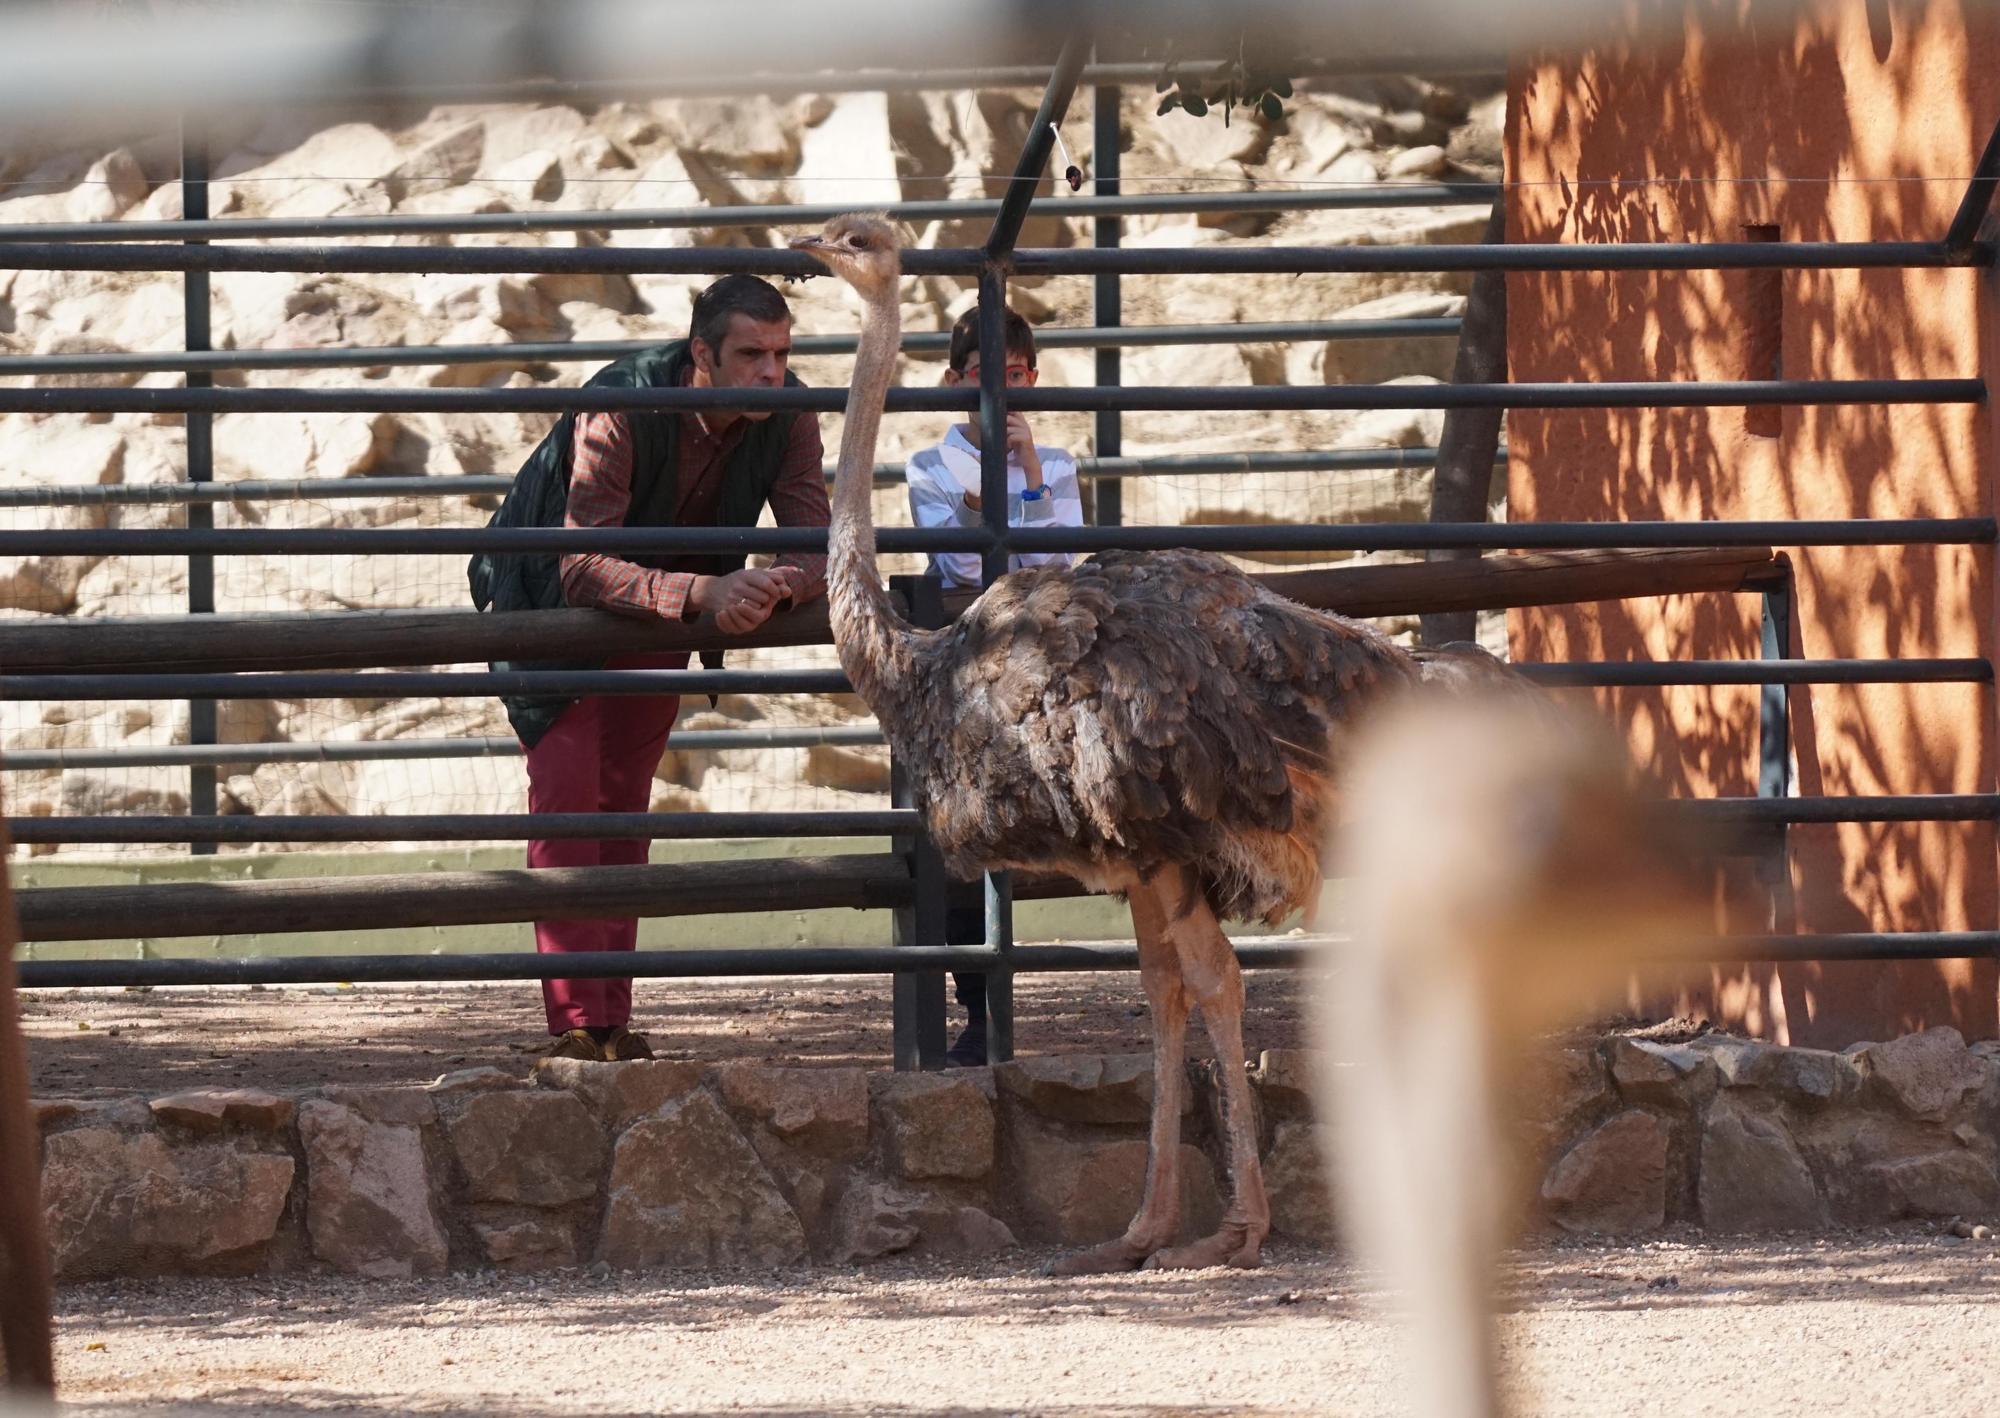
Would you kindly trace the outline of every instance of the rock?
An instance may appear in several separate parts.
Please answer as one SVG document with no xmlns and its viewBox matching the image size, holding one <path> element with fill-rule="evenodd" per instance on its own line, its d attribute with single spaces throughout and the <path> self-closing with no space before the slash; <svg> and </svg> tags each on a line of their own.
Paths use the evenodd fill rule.
<svg viewBox="0 0 2000 1418">
<path fill-rule="evenodd" d="M 995 1123 L 992 1105 L 983 1092 L 963 1078 L 931 1074 L 888 1074 L 870 1078 L 872 1102 L 880 1123 L 890 1164 L 899 1176 L 909 1179 L 944 1178 L 976 1179 L 989 1174 L 995 1163 Z"/>
<path fill-rule="evenodd" d="M 395 164 L 386 174 L 385 185 L 392 200 L 399 201 L 411 193 L 435 190 L 438 186 L 466 182 L 478 171 L 485 145 L 485 125 L 480 119 L 462 124 L 428 141 Z"/>
<path fill-rule="evenodd" d="M 721 1064 L 716 1079 L 722 1097 L 732 1111 L 763 1124 L 788 1142 L 827 1157 L 839 1159 L 860 1157 L 867 1149 L 869 1106 L 867 1076 L 860 1068 L 809 1069 L 768 1067 L 744 1061 Z"/>
<path fill-rule="evenodd" d="M 1908 1216 L 1946 1216 L 1987 1213 L 2000 1201 L 2000 1182 L 1990 1161 L 1969 1150 L 1938 1152 L 1875 1163 L 1866 1168 L 1869 1181 L 1883 1190 L 1889 1200 L 1891 1219 Z"/>
<path fill-rule="evenodd" d="M 763 1267 L 797 1264 L 807 1257 L 803 1226 L 750 1146 L 712 1094 L 697 1089 L 629 1126 L 614 1147 L 605 1217 L 596 1256 L 616 1266 Z"/>
<path fill-rule="evenodd" d="M 1756 1086 L 1760 1071 L 1765 1065 L 1765 1057 L 1774 1046 L 1716 1033 L 1702 1036 L 1687 1046 L 1707 1055 L 1715 1064 L 1721 1084 L 1725 1087 L 1743 1087 Z"/>
<path fill-rule="evenodd" d="M 1825 1050 L 1775 1046 L 1764 1051 L 1742 1075 L 1743 1080 L 1780 1098 L 1810 1106 L 1856 1095 L 1860 1089 L 1861 1073 L 1852 1058 Z"/>
<path fill-rule="evenodd" d="M 799 132 L 785 121 L 777 105 L 763 96 L 745 96 L 726 99 L 681 99 L 673 105 L 672 116 L 679 126 L 678 145 L 732 171 L 774 176 L 796 168 L 801 153 Z"/>
<path fill-rule="evenodd" d="M 75 189 L 68 194 L 64 209 L 68 220 L 75 222 L 97 222 L 114 220 L 146 198 L 149 185 L 141 165 L 129 149 L 120 147 L 107 154 L 90 167 Z"/>
<path fill-rule="evenodd" d="M 551 105 L 529 109 L 508 107 L 491 109 L 484 117 L 485 133 L 482 162 L 487 169 L 497 171 L 503 166 L 538 151 L 557 152 L 588 135 L 588 120 L 574 107 Z"/>
<path fill-rule="evenodd" d="M 850 792 L 887 793 L 890 786 L 890 763 L 887 747 L 856 749 L 821 743 L 807 749 L 803 780 L 814 786 Z"/>
<path fill-rule="evenodd" d="M 130 1133 L 105 1127 L 80 1127 L 51 1135 L 43 1145 L 42 1200 L 55 1271 L 60 1279 L 198 1272 L 243 1273 L 255 1268 L 276 1234 L 296 1170 L 292 1157 L 220 1141 L 175 1148 L 158 1132 Z"/>
<path fill-rule="evenodd" d="M 794 179 L 813 201 L 823 182 L 838 181 L 841 200 L 860 210 L 892 204 L 903 199 L 890 127 L 887 94 L 852 93 L 831 97 L 824 116 L 803 133 Z"/>
<path fill-rule="evenodd" d="M 1418 447 L 1435 446 L 1442 432 L 1443 411 L 1438 409 L 1385 409 L 1362 414 L 1351 425 L 1351 440 L 1355 446 L 1376 447 Z M 1384 382 L 1391 385 L 1410 384 L 1434 384 L 1438 381 L 1427 376 L 1405 375 Z"/>
<path fill-rule="evenodd" d="M 1422 375 L 1442 380 L 1450 377 L 1456 352 L 1456 341 L 1447 337 L 1400 336 L 1379 338 L 1330 340 L 1324 345 L 1320 365 L 1321 379 L 1328 384 L 1383 383 L 1408 375 Z M 1465 297 L 1447 293 L 1403 292 L 1359 304 L 1337 312 L 1340 320 L 1400 320 L 1457 316 L 1463 312 Z"/>
<path fill-rule="evenodd" d="M 414 295 L 424 313 L 436 320 L 454 323 L 484 320 L 510 333 L 546 333 L 552 326 L 554 311 L 548 300 L 525 277 L 478 274 L 431 274 L 414 277 Z"/>
<path fill-rule="evenodd" d="M 423 1088 L 414 1086 L 396 1087 L 366 1087 L 335 1085 L 324 1089 L 325 1101 L 356 1111 L 368 1122 L 422 1127 L 436 1122 L 436 1106 L 433 1096 Z"/>
<path fill-rule="evenodd" d="M 1273 1146 L 1264 1161 L 1264 1173 L 1270 1204 L 1273 1229 L 1280 1235 L 1317 1244 L 1330 1244 L 1337 1239 L 1331 1186 L 1324 1167 L 1326 1135 L 1329 1130 L 1323 1125 L 1302 1121 L 1287 1121 L 1277 1125 Z"/>
<path fill-rule="evenodd" d="M 554 151 L 544 148 L 525 153 L 495 168 L 488 180 L 512 205 L 529 200 L 551 201 L 561 196 L 564 188 L 564 177 L 560 159 Z"/>
<path fill-rule="evenodd" d="M 1588 1233 L 1627 1234 L 1654 1229 L 1664 1224 L 1667 1132 L 1658 1119 L 1642 1110 L 1626 1110 L 1586 1133 L 1548 1172 L 1540 1192 L 1550 1219 L 1567 1231 Z"/>
<path fill-rule="evenodd" d="M 1425 145 L 1408 149 L 1392 158 L 1387 165 L 1385 175 L 1391 179 L 1430 178 L 1442 175 L 1450 163 L 1445 147 L 1435 145 Z"/>
<path fill-rule="evenodd" d="M 1969 1053 L 1958 1030 L 1943 1025 L 1867 1048 L 1850 1057 L 1864 1076 L 1873 1078 L 1911 1116 L 1926 1120 L 1942 1120 L 1957 1107 L 1965 1094 L 1983 1086 L 1986 1072 L 1979 1060 Z"/>
<path fill-rule="evenodd" d="M 574 1218 L 506 1207 L 474 1207 L 471 1225 L 489 1260 L 500 1269 L 515 1270 L 551 1269 L 575 1265 L 579 1257 L 577 1226 Z"/>
<path fill-rule="evenodd" d="M 1120 1234 L 1137 1211 L 1143 1192 L 1148 1149 L 1144 1139 L 1084 1140 L 1069 1138 L 1021 1117 L 1007 1132 L 1009 1194 L 1033 1239 L 1070 1244 L 1092 1244 Z M 1183 1143 L 1179 1153 L 1184 1237 L 1208 1235 L 1219 1224 L 1222 1206 L 1212 1165 L 1201 1150 Z"/>
<path fill-rule="evenodd" d="M 1553 1128 L 1590 1113 L 1612 1098 L 1606 1066 L 1593 1046 L 1543 1049 L 1530 1061 L 1524 1086 L 1526 1114 L 1532 1119 Z"/>
<path fill-rule="evenodd" d="M 823 1258 L 827 1263 L 845 1265 L 915 1249 L 919 1253 L 969 1259 L 1018 1245 L 1011 1228 L 986 1211 L 931 1194 L 873 1180 L 857 1182 L 847 1188 L 831 1216 Z"/>
<path fill-rule="evenodd" d="M 699 1086 L 706 1065 L 693 1061 L 646 1060 L 611 1063 L 597 1063 L 571 1059 L 545 1059 L 535 1065 L 535 1082 L 543 1088 L 567 1089 L 578 1097 L 606 1130 L 615 1134 L 637 1118 L 657 1112 L 668 1103 L 682 1098 Z"/>
<path fill-rule="evenodd" d="M 220 1133 L 230 1126 L 265 1132 L 279 1132 L 290 1125 L 296 1108 L 290 1099 L 256 1089 L 204 1089 L 184 1092 L 152 1100 L 148 1106 L 155 1118 L 202 1133 Z"/>
<path fill-rule="evenodd" d="M 1135 1054 L 1111 1056 L 1043 1056 L 1001 1064 L 993 1069 L 993 1079 L 1002 1093 L 1019 1100 L 1042 1117 L 1069 1122 L 1099 1124 L 1142 1123 L 1150 1121 L 1154 1092 L 1150 1055 Z M 1184 1090 L 1183 1117 L 1192 1113 L 1192 1088 Z"/>
<path fill-rule="evenodd" d="M 1261 1051 L 1257 1068 L 1251 1074 L 1252 1084 L 1265 1113 L 1271 1117 L 1312 1119 L 1316 1114 L 1314 1100 L 1318 1089 L 1322 1060 L 1315 1052 L 1291 1049 Z"/>
<path fill-rule="evenodd" d="M 58 1124 L 80 1116 L 85 1112 L 84 1106 L 74 1099 L 29 1098 L 28 1102 L 31 1122 L 39 1133 Z"/>
<path fill-rule="evenodd" d="M 1619 1093 L 1626 1101 L 1667 1106 L 1688 1106 L 1703 1103 L 1719 1088 L 1720 1074 L 1712 1057 L 1684 1045 L 1663 1045 L 1649 1041 L 1615 1038 L 1607 1049 L 1609 1071 Z"/>
<path fill-rule="evenodd" d="M 432 1204 L 430 1176 L 420 1131 L 413 1127 L 368 1121 L 359 1111 L 315 1099 L 299 1109 L 299 1130 L 307 1161 L 307 1229 L 314 1255 L 345 1272 L 381 1279 L 444 1273 L 448 1263 L 448 1243 Z"/>
<path fill-rule="evenodd" d="M 595 1197 L 606 1151 L 603 1134 L 581 1102 L 568 1092 L 493 1092 L 473 1098 L 445 1127 L 465 1176 L 470 1200 L 550 1207 Z"/>
<path fill-rule="evenodd" d="M 1369 185 L 1379 181 L 1381 175 L 1376 159 L 1369 153 L 1356 151 L 1347 153 L 1335 161 L 1326 171 L 1325 176 L 1332 183 L 1346 185 Z"/>
<path fill-rule="evenodd" d="M 1815 1186 L 1811 1172 L 1779 1117 L 1755 1111 L 1726 1094 L 1711 1107 L 1703 1128 L 1698 1181 L 1698 1202 L 1703 1225 L 1717 1232 L 1747 1232 L 1794 1229 L 1825 1224 L 1827 1210 Z"/>
<path fill-rule="evenodd" d="M 488 1065 L 447 1072 L 426 1086 L 426 1091 L 434 1097 L 499 1089 L 513 1089 L 522 1086 L 523 1080 L 502 1069 Z"/>
</svg>

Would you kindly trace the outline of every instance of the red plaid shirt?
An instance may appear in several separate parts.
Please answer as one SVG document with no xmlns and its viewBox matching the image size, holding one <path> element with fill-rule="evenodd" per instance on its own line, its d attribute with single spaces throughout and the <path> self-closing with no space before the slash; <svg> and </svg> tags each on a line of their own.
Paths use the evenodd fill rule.
<svg viewBox="0 0 2000 1418">
<path fill-rule="evenodd" d="M 648 568 L 610 554 L 582 553 L 561 556 L 560 575 L 566 604 L 677 620 L 691 618 L 688 596 L 697 572 L 676 568 L 683 563 L 699 565 L 699 559 L 673 558 L 664 569 Z M 590 413 L 577 416 L 565 525 L 571 527 L 623 526 L 630 506 L 633 470 L 632 432 L 625 414 Z M 695 414 L 679 416 L 677 502 L 672 525 L 684 527 L 715 526 L 725 464 L 749 427 L 748 420 L 738 419 L 716 437 Z M 823 446 L 816 416 L 796 418 L 768 501 L 778 526 L 827 526 L 831 515 L 822 464 Z M 824 591 L 826 557 L 795 553 L 778 558 L 775 564 L 801 569 L 808 583 L 793 603 L 798 604 Z"/>
</svg>

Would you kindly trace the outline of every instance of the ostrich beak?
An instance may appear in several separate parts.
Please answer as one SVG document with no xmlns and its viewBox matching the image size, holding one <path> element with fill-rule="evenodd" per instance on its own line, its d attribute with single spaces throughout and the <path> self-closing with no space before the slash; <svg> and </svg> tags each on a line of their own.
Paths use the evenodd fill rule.
<svg viewBox="0 0 2000 1418">
<path fill-rule="evenodd" d="M 793 237 L 788 243 L 789 249 L 816 253 L 825 246 L 825 240 L 822 235 L 815 233 Z"/>
</svg>

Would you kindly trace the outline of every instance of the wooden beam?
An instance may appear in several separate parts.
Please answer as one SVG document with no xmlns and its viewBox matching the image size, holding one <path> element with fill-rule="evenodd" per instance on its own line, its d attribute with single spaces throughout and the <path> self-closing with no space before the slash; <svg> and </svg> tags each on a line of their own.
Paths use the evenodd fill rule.
<svg viewBox="0 0 2000 1418">
<path fill-rule="evenodd" d="M 17 893 L 22 939 L 45 942 L 484 924 L 578 917 L 645 917 L 896 906 L 908 898 L 911 886 L 901 859 L 893 854 L 853 854 L 820 857 L 626 866 L 413 873 L 306 879 L 197 882 L 29 889 Z"/>
<path fill-rule="evenodd" d="M 28 1105 L 28 1072 L 17 1010 L 14 955 L 19 936 L 10 889 L 4 820 L 0 820 L 0 1392 L 47 1394 L 54 1386 L 50 1313 L 51 1281 L 39 1190 L 40 1142 Z"/>
<path fill-rule="evenodd" d="M 482 614 L 471 609 L 9 622 L 0 625 L 0 674 L 279 671 L 595 658 L 627 653 L 830 644 L 824 600 L 776 616 L 750 635 L 726 637 L 705 620 L 675 624 L 582 609 Z M 1304 605 L 1364 617 L 1744 590 L 1779 567 L 1768 548 L 1596 550 L 1258 574 L 1255 579 Z M 975 598 L 970 591 L 946 595 L 946 612 L 955 617 Z"/>
</svg>

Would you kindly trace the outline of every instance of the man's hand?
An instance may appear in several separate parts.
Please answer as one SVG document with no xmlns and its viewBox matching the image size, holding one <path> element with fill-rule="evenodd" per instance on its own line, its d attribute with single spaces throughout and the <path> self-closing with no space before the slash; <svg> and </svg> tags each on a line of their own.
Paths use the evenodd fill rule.
<svg viewBox="0 0 2000 1418">
<path fill-rule="evenodd" d="M 791 598 L 795 587 L 794 568 L 757 569 L 747 568 L 724 576 L 696 576 L 689 592 L 689 603 L 697 613 L 713 614 L 718 629 L 728 634 L 743 634 L 761 625 L 781 603 Z"/>
</svg>

